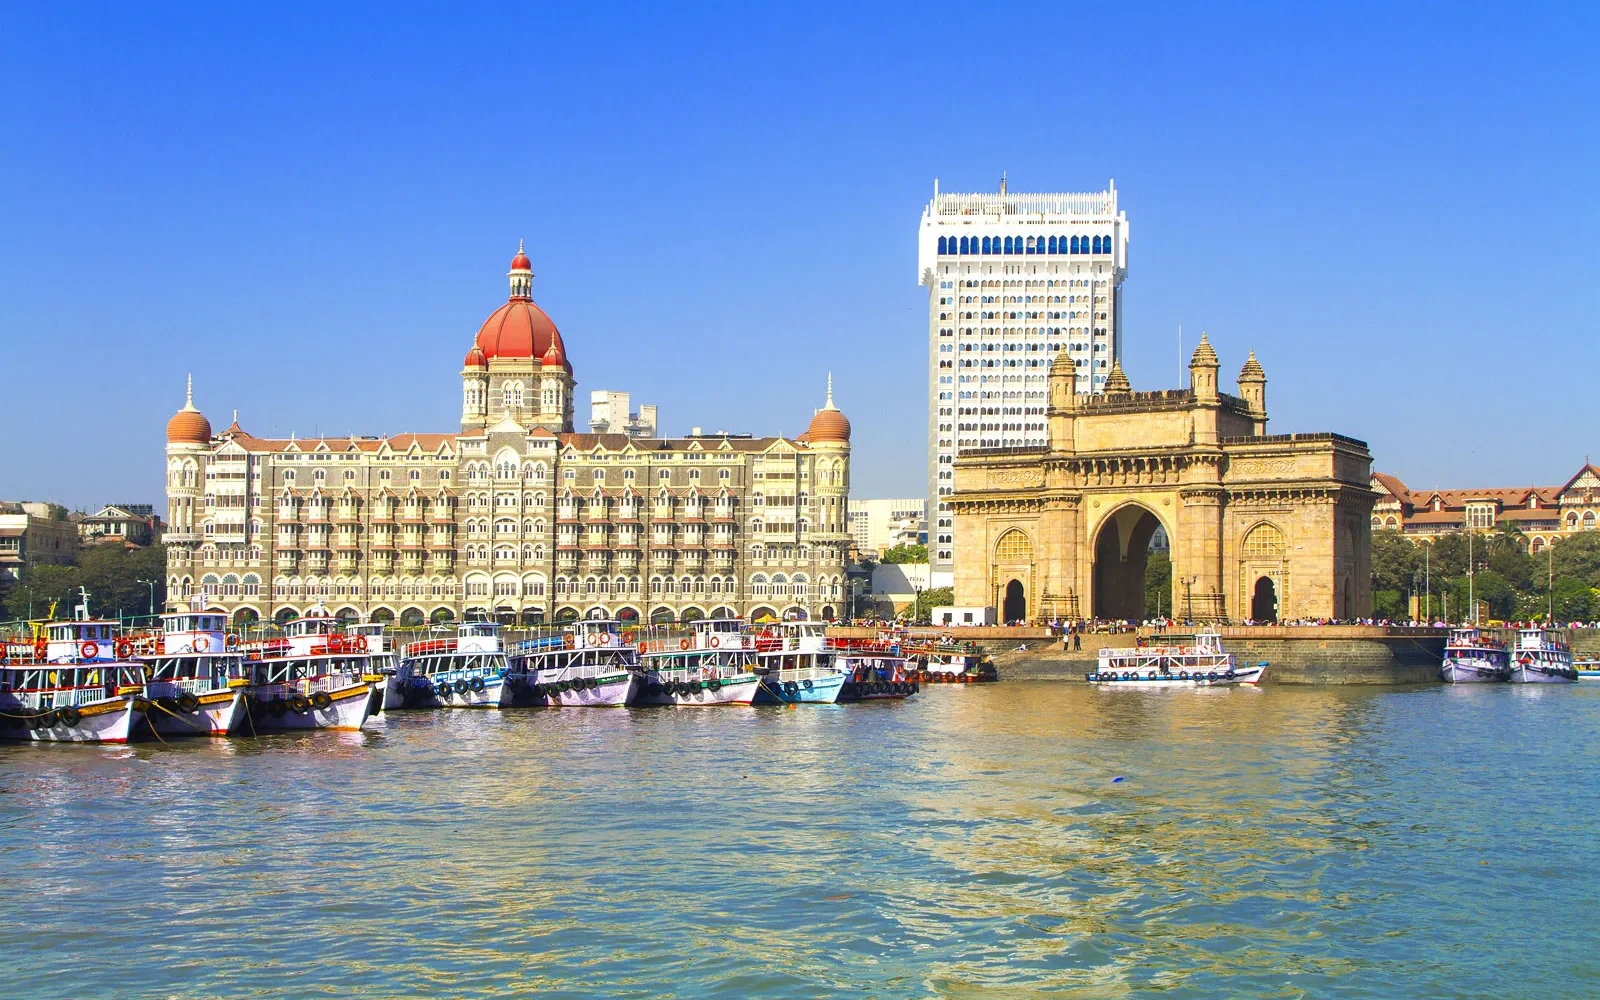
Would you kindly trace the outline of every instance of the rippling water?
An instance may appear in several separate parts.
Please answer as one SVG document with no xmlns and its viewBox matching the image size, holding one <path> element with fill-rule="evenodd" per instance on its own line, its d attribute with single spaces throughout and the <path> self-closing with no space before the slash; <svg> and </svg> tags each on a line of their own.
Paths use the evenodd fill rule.
<svg viewBox="0 0 1600 1000">
<path fill-rule="evenodd" d="M 1015 683 L 959 689 L 933 687 L 911 702 L 801 709 L 583 710 L 395 715 L 370 732 L 115 748 L 0 747 L 0 943 L 8 997 L 242 996 L 971 996 L 1196 997 L 1592 996 L 1600 991 L 1595 898 L 1600 887 L 1600 793 L 1590 767 L 1600 749 L 1600 686 L 1101 692 L 1070 684 Z"/>
</svg>

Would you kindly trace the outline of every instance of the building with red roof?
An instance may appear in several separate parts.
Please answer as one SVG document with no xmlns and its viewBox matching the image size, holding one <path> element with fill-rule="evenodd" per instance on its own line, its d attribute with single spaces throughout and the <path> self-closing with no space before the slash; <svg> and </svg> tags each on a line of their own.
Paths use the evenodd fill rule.
<svg viewBox="0 0 1600 1000">
<path fill-rule="evenodd" d="M 632 621 L 682 621 L 708 617 L 833 618 L 845 615 L 850 423 L 834 403 L 830 376 L 826 401 L 799 436 L 689 435 L 681 438 L 575 433 L 573 355 L 553 320 L 532 299 L 532 263 L 521 245 L 508 271 L 509 297 L 481 323 L 462 360 L 462 418 L 457 432 L 342 437 L 257 437 L 234 421 L 218 434 L 195 405 L 191 381 L 186 403 L 167 423 L 168 604 L 186 610 L 200 595 L 241 622 L 294 617 L 316 603 L 340 617 L 414 623 L 483 614 L 527 623 L 603 617 Z"/>
<path fill-rule="evenodd" d="M 1373 473 L 1370 486 L 1379 495 L 1372 514 L 1372 529 L 1397 531 L 1418 541 L 1463 530 L 1490 531 L 1508 523 L 1525 535 L 1530 553 L 1539 553 L 1562 538 L 1577 532 L 1595 530 L 1600 519 L 1600 468 L 1587 462 L 1561 485 L 1413 490 L 1392 474 Z"/>
</svg>

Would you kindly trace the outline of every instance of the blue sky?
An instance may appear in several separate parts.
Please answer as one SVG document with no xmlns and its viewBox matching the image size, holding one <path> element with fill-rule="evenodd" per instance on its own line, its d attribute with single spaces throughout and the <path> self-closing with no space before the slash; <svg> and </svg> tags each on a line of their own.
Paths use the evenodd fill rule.
<svg viewBox="0 0 1600 1000">
<path fill-rule="evenodd" d="M 1209 330 L 1229 379 L 1253 346 L 1266 369 L 1273 431 L 1337 431 L 1369 440 L 1378 465 L 1415 487 L 1560 482 L 1599 447 L 1593 429 L 1600 222 L 1596 7 L 1415 7 L 1002 5 L 882 7 L 496 5 L 469 11 L 387 5 L 326 11 L 266 4 L 144 9 L 9 4 L 0 18 L 0 335 L 9 374 L 0 404 L 0 498 L 160 502 L 163 429 L 193 370 L 198 404 L 219 428 L 232 414 L 257 435 L 451 430 L 459 419 L 459 363 L 483 317 L 505 300 L 505 265 L 523 236 L 535 265 L 535 296 L 563 330 L 580 389 L 619 388 L 659 404 L 663 425 L 798 434 L 821 401 L 827 371 L 855 428 L 855 495 L 921 495 L 925 484 L 926 293 L 916 284 L 915 230 L 936 176 L 945 190 L 989 190 L 1006 170 L 1013 190 L 1099 190 L 1114 176 L 1132 227 L 1124 350 L 1136 389 L 1177 382 L 1176 329 Z"/>
</svg>

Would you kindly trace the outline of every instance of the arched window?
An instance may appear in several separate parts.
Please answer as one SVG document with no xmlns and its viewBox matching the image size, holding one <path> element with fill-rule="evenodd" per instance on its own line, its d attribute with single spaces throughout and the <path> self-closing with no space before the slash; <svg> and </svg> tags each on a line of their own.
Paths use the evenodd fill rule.
<svg viewBox="0 0 1600 1000">
<path fill-rule="evenodd" d="M 1080 253 L 1079 240 L 1079 236 L 1072 236 L 1070 240 L 1070 254 L 1076 254 Z"/>
<path fill-rule="evenodd" d="M 982 247 L 981 254 L 988 254 L 991 252 L 990 247 L 990 237 L 984 236 L 981 241 Z"/>
<path fill-rule="evenodd" d="M 1009 255 L 1013 254 L 1013 237 L 1008 236 L 1004 237 L 1003 248 L 1003 252 L 1005 255 Z"/>
<path fill-rule="evenodd" d="M 1533 539 L 1531 546 L 1531 551 L 1534 555 L 1544 551 L 1545 545 L 1544 539 L 1537 537 Z"/>
<path fill-rule="evenodd" d="M 959 245 L 959 250 L 960 254 L 969 254 L 969 237 L 964 236 L 960 238 Z"/>
<path fill-rule="evenodd" d="M 1049 236 L 1047 243 L 1047 253 L 1054 254 L 1057 252 L 1056 247 L 1056 236 Z"/>
<path fill-rule="evenodd" d="M 937 249 L 938 254 L 943 255 L 947 253 L 947 239 L 942 236 L 938 238 Z"/>
<path fill-rule="evenodd" d="M 1584 530 L 1590 530 L 1594 529 L 1596 523 L 1594 511 L 1586 511 L 1582 516 L 1582 526 Z"/>
<path fill-rule="evenodd" d="M 1269 523 L 1262 523 L 1251 529 L 1245 537 L 1242 548 L 1243 555 L 1247 558 L 1277 558 L 1282 556 L 1286 550 L 1284 537 L 1280 529 Z"/>
<path fill-rule="evenodd" d="M 1025 533 L 1018 529 L 1011 529 L 1000 538 L 995 551 L 995 561 L 999 564 L 1031 563 L 1033 558 L 1033 545 Z"/>
</svg>

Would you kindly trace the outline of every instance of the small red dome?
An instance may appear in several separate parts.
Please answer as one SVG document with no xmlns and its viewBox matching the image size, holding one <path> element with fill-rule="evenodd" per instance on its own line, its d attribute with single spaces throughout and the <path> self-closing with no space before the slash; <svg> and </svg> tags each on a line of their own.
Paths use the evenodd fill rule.
<svg viewBox="0 0 1600 1000">
<path fill-rule="evenodd" d="M 560 336 L 557 332 L 552 338 L 549 348 L 542 357 L 542 367 L 560 367 L 565 368 L 567 364 Z"/>
<path fill-rule="evenodd" d="M 526 270 L 531 271 L 531 262 L 519 245 L 519 250 L 512 260 L 510 267 L 511 270 Z"/>
<path fill-rule="evenodd" d="M 167 428 L 167 439 L 169 443 L 209 444 L 211 437 L 211 428 L 209 422 L 198 410 L 186 407 L 175 414 L 169 421 Z"/>
<path fill-rule="evenodd" d="M 482 350 L 475 344 L 467 353 L 463 363 L 463 367 L 486 367 L 486 359 Z"/>
<path fill-rule="evenodd" d="M 818 411 L 813 417 L 807 430 L 803 436 L 808 443 L 814 444 L 824 442 L 849 443 L 852 428 L 847 418 L 838 410 L 830 406 Z"/>
</svg>

